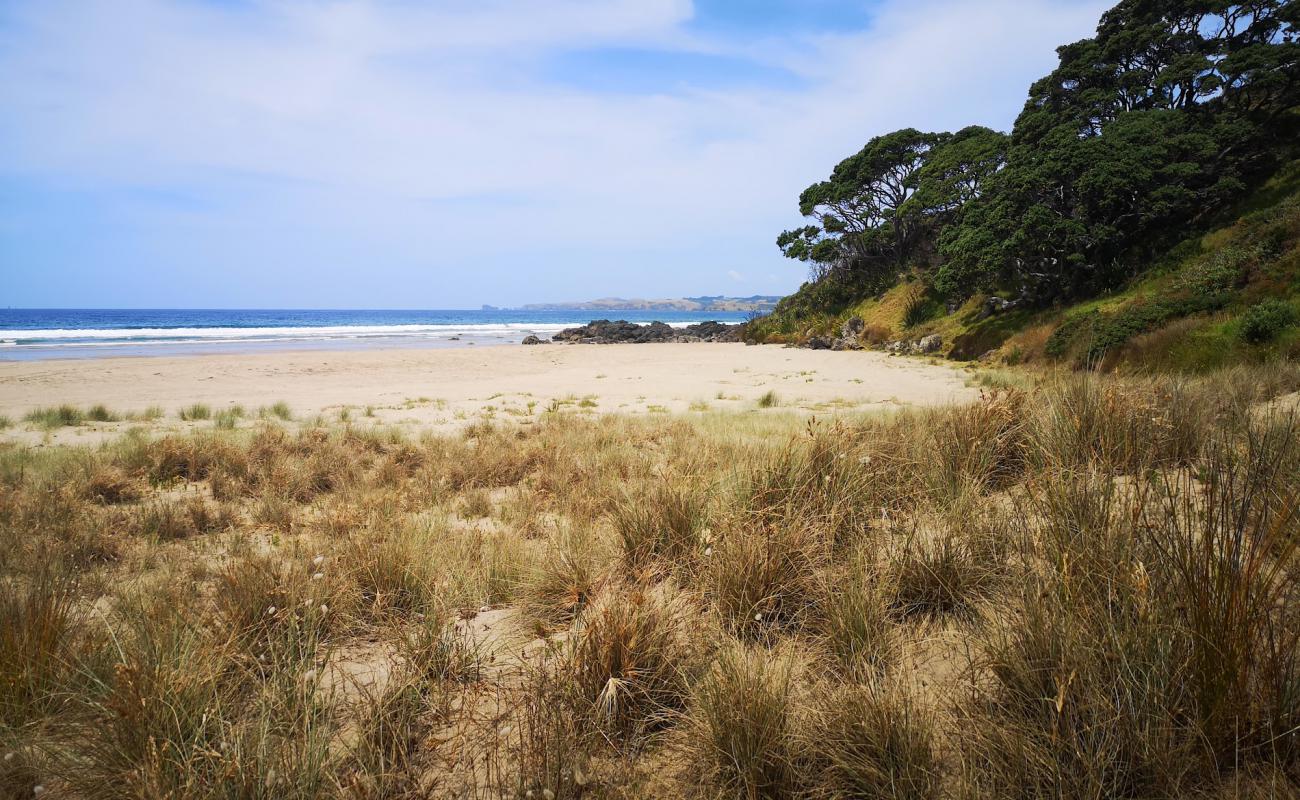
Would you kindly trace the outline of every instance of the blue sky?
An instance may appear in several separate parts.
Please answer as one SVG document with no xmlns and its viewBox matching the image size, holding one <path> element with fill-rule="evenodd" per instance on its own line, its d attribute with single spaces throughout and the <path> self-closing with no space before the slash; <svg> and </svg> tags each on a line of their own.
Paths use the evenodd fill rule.
<svg viewBox="0 0 1300 800">
<path fill-rule="evenodd" d="M 907 125 L 941 131 L 975 123 L 1009 128 L 1032 80 L 1053 67 L 1055 46 L 1090 34 L 1107 0 L 377 0 L 0 0 L 0 305 L 55 307 L 271 307 L 450 308 L 618 296 L 786 293 L 805 277 L 801 265 L 782 259 L 773 242 L 778 231 L 798 224 L 797 193 L 872 136 Z"/>
</svg>

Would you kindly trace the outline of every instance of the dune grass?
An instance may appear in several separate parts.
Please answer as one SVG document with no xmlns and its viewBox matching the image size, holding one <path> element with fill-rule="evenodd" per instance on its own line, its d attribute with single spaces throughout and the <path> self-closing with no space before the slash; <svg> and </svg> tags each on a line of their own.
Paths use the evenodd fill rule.
<svg viewBox="0 0 1300 800">
<path fill-rule="evenodd" d="M 1300 791 L 1300 444 L 1294 410 L 1268 402 L 1300 389 L 1300 368 L 1273 365 L 1187 378 L 1057 375 L 1034 381 L 999 381 L 970 406 L 822 419 L 743 412 L 632 417 L 553 414 L 515 424 L 496 420 L 437 437 L 329 420 L 296 428 L 224 409 L 187 433 L 133 432 L 102 445 L 0 449 L 0 743 L 0 793 L 30 797 L 37 785 L 64 796 L 327 797 L 429 796 L 640 797 L 1289 797 Z M 70 407 L 33 412 L 36 425 L 85 423 L 93 414 Z"/>
</svg>

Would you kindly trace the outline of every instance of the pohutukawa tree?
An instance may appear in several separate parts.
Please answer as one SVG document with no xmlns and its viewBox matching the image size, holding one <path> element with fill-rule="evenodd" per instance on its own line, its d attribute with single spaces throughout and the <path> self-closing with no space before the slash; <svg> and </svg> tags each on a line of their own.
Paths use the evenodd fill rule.
<svg viewBox="0 0 1300 800">
<path fill-rule="evenodd" d="M 953 134 L 902 130 L 874 139 L 800 196 L 800 211 L 815 224 L 782 233 L 777 242 L 787 256 L 812 264 L 814 278 L 874 289 L 892 282 L 904 268 L 926 273 L 939 291 L 955 298 L 1000 287 L 1044 303 L 1114 286 L 1145 265 L 1151 253 L 1207 223 L 1295 151 L 1300 88 L 1300 4 L 1293 0 L 1261 0 L 1247 3 L 1165 0 L 1125 0 L 1104 15 L 1094 37 L 1059 48 L 1059 67 L 1035 84 L 1010 136 L 974 126 Z"/>
</svg>

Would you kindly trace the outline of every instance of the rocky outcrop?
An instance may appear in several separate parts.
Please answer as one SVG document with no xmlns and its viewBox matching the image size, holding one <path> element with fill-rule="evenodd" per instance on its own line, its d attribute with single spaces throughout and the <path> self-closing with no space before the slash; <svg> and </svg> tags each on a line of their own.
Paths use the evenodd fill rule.
<svg viewBox="0 0 1300 800">
<path fill-rule="evenodd" d="M 891 341 L 885 345 L 885 350 L 893 354 L 931 354 L 939 351 L 943 345 L 942 337 L 937 334 L 932 334 L 913 341 L 901 340 Z"/>
<path fill-rule="evenodd" d="M 643 325 L 625 321 L 595 320 L 586 325 L 563 330 L 552 337 L 553 341 L 568 343 L 595 343 L 599 344 L 620 343 L 705 342 L 739 342 L 741 326 L 708 321 L 677 328 L 658 321 Z"/>
<path fill-rule="evenodd" d="M 920 339 L 915 346 L 915 352 L 928 354 L 936 352 L 942 347 L 943 341 L 941 337 L 937 334 L 931 334 Z"/>
<path fill-rule="evenodd" d="M 522 345 L 537 345 L 546 344 L 545 340 L 540 338 L 535 335 L 527 335 L 522 341 Z"/>
<path fill-rule="evenodd" d="M 985 301 L 977 317 L 980 320 L 1006 312 L 1015 308 L 1019 305 L 1018 301 L 1010 300 L 996 296 L 989 296 Z"/>
<path fill-rule="evenodd" d="M 865 327 L 865 323 L 860 317 L 854 316 L 849 319 L 841 326 L 838 337 L 831 343 L 831 350 L 856 350 L 862 348 L 861 340 Z"/>
</svg>

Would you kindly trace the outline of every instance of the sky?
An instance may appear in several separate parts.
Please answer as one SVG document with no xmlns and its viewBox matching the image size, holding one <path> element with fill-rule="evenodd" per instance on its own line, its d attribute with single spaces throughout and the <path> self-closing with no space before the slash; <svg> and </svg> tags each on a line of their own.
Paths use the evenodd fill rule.
<svg viewBox="0 0 1300 800">
<path fill-rule="evenodd" d="M 973 123 L 1009 130 L 1032 81 L 1054 67 L 1056 46 L 1090 36 L 1108 0 L 282 0 L 0 0 L 0 307 L 477 308 L 605 297 L 785 294 L 806 278 L 805 265 L 782 258 L 773 241 L 781 230 L 800 225 L 797 195 L 872 137 L 902 127 L 952 131 Z"/>
</svg>

